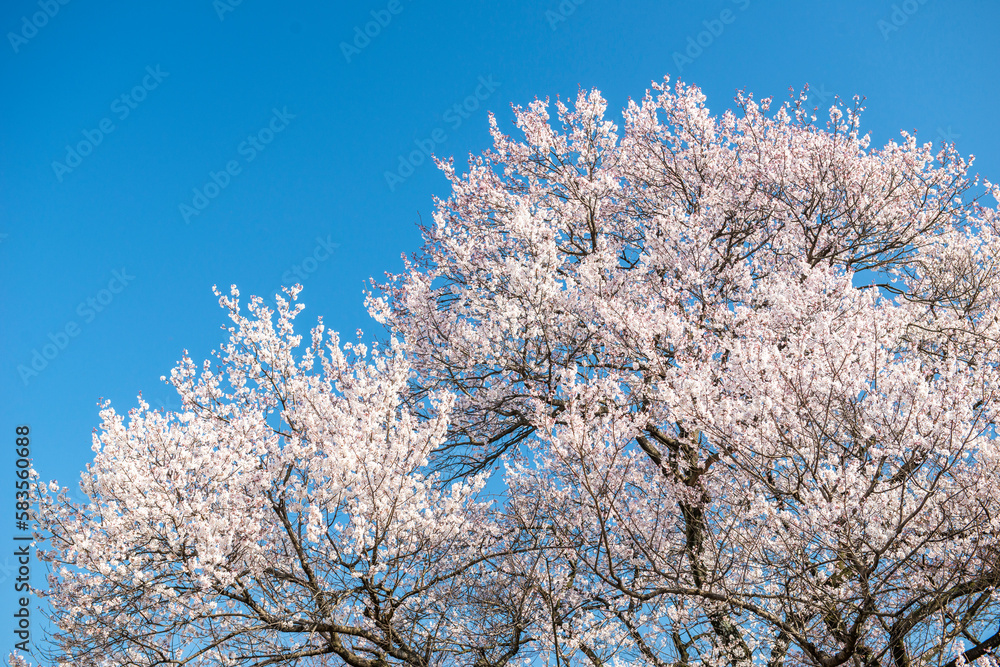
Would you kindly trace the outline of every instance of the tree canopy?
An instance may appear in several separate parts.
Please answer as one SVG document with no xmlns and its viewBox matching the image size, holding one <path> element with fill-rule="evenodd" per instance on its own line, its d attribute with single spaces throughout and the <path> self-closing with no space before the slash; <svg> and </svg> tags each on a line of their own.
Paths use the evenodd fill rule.
<svg viewBox="0 0 1000 667">
<path fill-rule="evenodd" d="M 82 486 L 91 503 L 75 504 L 54 484 L 36 488 L 54 621 L 52 662 L 83 667 L 172 665 L 412 667 L 550 664 L 917 667 L 985 660 L 1000 640 L 996 585 L 1000 577 L 1000 453 L 996 435 L 1000 317 L 1000 187 L 977 179 L 953 146 L 920 143 L 910 133 L 877 149 L 859 128 L 860 102 L 835 104 L 820 122 L 802 94 L 779 106 L 738 93 L 733 111 L 712 115 L 699 88 L 663 81 L 625 108 L 620 131 L 598 91 L 581 91 L 572 107 L 540 101 L 515 110 L 517 139 L 502 133 L 491 115 L 492 147 L 459 175 L 451 161 L 437 161 L 451 185 L 403 273 L 371 285 L 368 310 L 391 334 L 382 344 L 343 343 L 319 321 L 306 340 L 294 331 L 299 287 L 289 288 L 274 311 L 253 297 L 245 315 L 236 287 L 218 297 L 233 323 L 214 364 L 184 358 L 169 376 L 184 405 L 174 413 L 140 405 L 124 416 L 106 405 Z"/>
</svg>

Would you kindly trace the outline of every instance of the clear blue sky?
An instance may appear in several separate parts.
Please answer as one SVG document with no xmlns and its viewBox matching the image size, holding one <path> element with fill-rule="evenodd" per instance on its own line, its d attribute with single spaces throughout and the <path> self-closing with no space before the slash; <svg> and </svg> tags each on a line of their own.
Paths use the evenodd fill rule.
<svg viewBox="0 0 1000 667">
<path fill-rule="evenodd" d="M 401 269 L 400 253 L 418 250 L 417 218 L 429 219 L 433 194 L 446 195 L 446 181 L 428 161 L 400 172 L 400 157 L 424 145 L 464 166 L 467 155 L 489 148 L 487 109 L 509 129 L 511 103 L 525 105 L 536 97 L 574 97 L 578 87 L 601 89 L 619 121 L 621 108 L 667 74 L 701 86 L 714 113 L 730 107 L 737 88 L 782 100 L 808 82 L 818 103 L 832 103 L 832 95 L 867 97 L 864 123 L 877 145 L 915 128 L 920 139 L 952 138 L 963 153 L 976 155 L 979 173 L 1000 181 L 1000 142 L 997 131 L 1000 6 L 986 0 L 850 0 L 843 2 L 732 0 L 614 3 L 601 0 L 538 0 L 491 3 L 368 0 L 350 3 L 183 0 L 122 6 L 74 0 L 6 0 L 0 9 L 0 259 L 3 290 L 0 436 L 8 443 L 0 462 L 13 488 L 15 424 L 30 424 L 35 466 L 44 477 L 73 485 L 88 460 L 100 397 L 126 412 L 140 391 L 153 405 L 176 406 L 176 400 L 160 381 L 187 347 L 198 361 L 224 340 L 220 329 L 227 321 L 210 288 L 237 283 L 243 294 L 273 295 L 282 283 L 303 282 L 304 324 L 319 315 L 350 339 L 356 329 L 375 330 L 361 304 L 365 279 Z M 0 618 L 9 619 L 14 603 L 12 558 L 0 555 Z M 14 531 L 13 493 L 7 495 L 10 506 L 0 512 L 5 555 Z M 9 620 L 0 621 L 0 653 L 5 655 L 13 640 Z M 35 563 L 33 581 L 42 583 L 42 568 Z"/>
</svg>

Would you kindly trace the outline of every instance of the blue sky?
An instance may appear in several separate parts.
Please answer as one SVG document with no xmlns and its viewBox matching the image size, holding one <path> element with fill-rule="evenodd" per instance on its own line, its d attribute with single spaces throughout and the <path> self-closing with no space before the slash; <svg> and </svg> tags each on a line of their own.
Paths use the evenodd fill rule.
<svg viewBox="0 0 1000 667">
<path fill-rule="evenodd" d="M 133 406 L 140 391 L 153 406 L 175 407 L 177 401 L 160 381 L 187 348 L 198 361 L 223 341 L 224 315 L 210 289 L 237 283 L 243 294 L 273 295 L 282 284 L 303 283 L 304 324 L 319 316 L 350 340 L 355 330 L 375 331 L 361 304 L 366 279 L 401 269 L 400 255 L 419 249 L 418 219 L 429 220 L 433 195 L 447 195 L 446 181 L 427 159 L 418 165 L 421 145 L 464 166 L 467 155 L 489 148 L 487 110 L 509 129 L 512 103 L 524 106 L 536 97 L 575 97 L 578 87 L 601 89 L 612 116 L 666 74 L 701 86 L 716 114 L 730 107 L 737 88 L 782 100 L 808 82 L 820 106 L 857 94 L 867 98 L 863 124 L 878 146 L 904 130 L 917 130 L 918 139 L 954 140 L 962 153 L 977 155 L 976 171 L 1000 181 L 1000 140 L 997 129 L 1000 5 L 984 0 L 852 0 L 836 3 L 749 0 L 613 3 L 602 0 L 547 0 L 488 3 L 369 0 L 347 3 L 193 0 L 111 7 L 81 0 L 6 0 L 0 17 L 0 266 L 2 285 L 1 433 L 10 442 L 2 463 L 13 482 L 15 424 L 30 424 L 34 465 L 44 477 L 73 485 L 87 462 L 102 396 L 122 412 Z M 14 606 L 12 559 L 0 555 L 0 613 L 7 619 Z M 4 540 L 15 534 L 13 507 L 1 513 Z M 0 622 L 4 656 L 14 635 Z M 41 585 L 43 569 L 35 563 L 32 581 Z"/>
</svg>

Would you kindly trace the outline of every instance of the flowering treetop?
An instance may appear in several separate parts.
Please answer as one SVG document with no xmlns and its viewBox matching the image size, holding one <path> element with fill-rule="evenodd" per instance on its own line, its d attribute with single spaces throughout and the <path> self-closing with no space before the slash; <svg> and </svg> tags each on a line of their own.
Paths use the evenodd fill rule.
<svg viewBox="0 0 1000 667">
<path fill-rule="evenodd" d="M 73 665 L 438 665 L 589 664 L 913 667 L 984 659 L 1000 642 L 995 586 L 1000 579 L 1000 456 L 996 436 L 1000 317 L 997 208 L 970 194 L 977 183 L 953 147 L 918 143 L 913 135 L 875 149 L 859 128 L 860 106 L 835 105 L 821 124 L 799 98 L 778 107 L 738 94 L 735 111 L 713 116 L 698 88 L 665 82 L 625 109 L 622 131 L 608 119 L 598 92 L 580 92 L 573 107 L 539 101 L 515 110 L 518 140 L 503 134 L 491 117 L 494 147 L 458 175 L 451 162 L 439 162 L 453 189 L 437 206 L 421 252 L 367 298 L 370 311 L 393 335 L 382 348 L 342 344 L 319 323 L 305 349 L 292 324 L 301 307 L 280 298 L 275 313 L 254 299 L 245 317 L 236 290 L 219 300 L 234 322 L 215 368 L 183 359 L 170 378 L 185 404 L 176 414 L 150 411 L 144 403 L 126 419 L 107 406 L 83 489 L 93 501 L 82 507 L 40 487 L 40 514 L 54 569 L 47 594 L 56 614 L 55 659 Z"/>
</svg>

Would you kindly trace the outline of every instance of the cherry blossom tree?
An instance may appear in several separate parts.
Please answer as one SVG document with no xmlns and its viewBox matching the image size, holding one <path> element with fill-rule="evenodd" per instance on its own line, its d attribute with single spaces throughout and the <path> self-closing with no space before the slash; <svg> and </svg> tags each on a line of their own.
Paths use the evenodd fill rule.
<svg viewBox="0 0 1000 667">
<path fill-rule="evenodd" d="M 438 162 L 452 186 L 449 198 L 437 200 L 422 250 L 368 295 L 369 312 L 392 336 L 380 346 L 343 345 L 319 323 L 306 348 L 293 330 L 297 287 L 271 311 L 255 298 L 244 317 L 236 290 L 219 300 L 234 322 L 215 367 L 183 359 L 171 376 L 185 407 L 174 414 L 140 405 L 125 418 L 106 405 L 83 487 L 92 503 L 77 506 L 55 485 L 37 490 L 55 625 L 53 662 L 66 665 L 472 665 L 691 665 L 857 667 L 987 664 L 1000 641 L 1000 453 L 996 431 L 1000 363 L 1000 215 L 1000 187 L 978 181 L 953 146 L 933 147 L 908 134 L 877 149 L 860 130 L 860 102 L 836 104 L 821 123 L 800 96 L 779 107 L 739 93 L 735 110 L 712 116 L 699 89 L 665 81 L 625 108 L 622 131 L 608 119 L 599 92 L 581 92 L 572 107 L 539 101 L 515 110 L 519 140 L 504 134 L 491 116 L 494 146 L 459 175 L 451 162 Z"/>
<path fill-rule="evenodd" d="M 699 89 L 665 81 L 624 111 L 624 131 L 605 118 L 605 102 L 597 92 L 580 93 L 572 109 L 558 102 L 554 123 L 546 101 L 515 109 L 520 141 L 509 137 L 491 120 L 494 148 L 457 175 L 452 163 L 439 163 L 452 185 L 451 197 L 439 201 L 421 253 L 369 298 L 370 311 L 406 342 L 417 374 L 413 401 L 446 389 L 457 397 L 447 441 L 436 453 L 437 468 L 459 480 L 504 462 L 511 510 L 519 526 L 545 544 L 551 581 L 537 637 L 553 663 L 630 661 L 651 665 L 937 665 L 978 658 L 1000 643 L 995 587 L 1000 576 L 997 417 L 998 351 L 998 213 L 970 193 L 978 185 L 954 147 L 918 143 L 910 133 L 875 150 L 859 128 L 860 103 L 833 106 L 824 125 L 804 106 L 805 94 L 777 108 L 740 93 L 736 111 L 712 116 Z"/>
<path fill-rule="evenodd" d="M 482 491 L 485 475 L 445 485 L 425 468 L 428 454 L 443 442 L 453 399 L 443 394 L 427 402 L 435 417 L 418 420 L 399 403 L 410 372 L 397 344 L 383 352 L 360 345 L 344 345 L 317 324 L 303 353 L 292 322 L 301 309 L 279 297 L 277 318 L 255 297 L 245 318 L 234 286 L 231 297 L 219 298 L 233 320 L 229 343 L 219 350 L 220 373 L 185 358 L 170 376 L 186 408 L 175 415 L 152 410 L 143 402 L 125 418 L 106 406 L 94 446 L 96 457 L 83 479 L 83 490 L 94 502 L 81 508 L 56 489 L 41 489 L 40 518 L 52 549 L 42 554 L 55 565 L 48 594 L 57 628 L 55 661 L 61 665 L 348 665 L 428 664 L 428 656 L 473 653 L 486 662 L 508 642 L 502 592 L 485 616 L 472 607 L 496 585 L 507 586 L 490 560 L 500 558 L 511 542 Z M 468 618 L 493 631 L 485 646 L 463 631 Z M 306 660 L 323 656 L 338 658 L 336 663 Z"/>
</svg>

